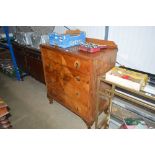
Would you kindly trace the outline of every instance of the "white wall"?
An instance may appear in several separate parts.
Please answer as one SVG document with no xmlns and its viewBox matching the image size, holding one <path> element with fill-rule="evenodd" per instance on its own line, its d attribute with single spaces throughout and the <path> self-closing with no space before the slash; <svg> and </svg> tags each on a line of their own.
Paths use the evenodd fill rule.
<svg viewBox="0 0 155 155">
<path fill-rule="evenodd" d="M 129 27 L 110 27 L 109 30 L 109 40 L 111 40 L 115 41 L 118 46 L 118 54 L 117 61 L 126 66 L 150 73 L 155 74 L 155 27 L 144 27 L 146 26 L 140 27 L 136 27 L 133 26 Z"/>
<path fill-rule="evenodd" d="M 104 39 L 105 31 L 105 26 L 67 26 L 71 29 L 81 29 L 79 30 L 84 31 L 86 32 L 86 36 L 89 37 L 100 39 Z M 56 26 L 54 32 L 61 33 L 65 33 L 63 32 L 67 29 L 62 26 Z"/>
</svg>

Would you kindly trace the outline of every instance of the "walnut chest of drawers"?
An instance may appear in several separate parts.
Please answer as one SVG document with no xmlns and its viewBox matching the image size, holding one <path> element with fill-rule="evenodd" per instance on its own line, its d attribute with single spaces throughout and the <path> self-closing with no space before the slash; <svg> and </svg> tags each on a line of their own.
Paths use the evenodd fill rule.
<svg viewBox="0 0 155 155">
<path fill-rule="evenodd" d="M 44 72 L 45 80 L 47 88 L 47 95 L 50 101 L 54 100 L 63 105 L 83 119 L 89 128 L 93 124 L 95 117 L 96 111 L 95 106 L 97 98 L 96 92 L 97 86 L 97 77 L 104 74 L 112 68 L 115 64 L 117 52 L 117 47 L 114 42 L 87 38 L 87 42 L 91 42 L 109 46 L 109 48 L 96 53 L 91 54 L 86 52 L 80 51 L 78 50 L 78 46 L 76 46 L 66 49 L 56 47 L 47 45 L 41 45 L 41 50 Z M 106 106 L 106 102 L 101 102 L 101 109 L 104 109 Z"/>
</svg>

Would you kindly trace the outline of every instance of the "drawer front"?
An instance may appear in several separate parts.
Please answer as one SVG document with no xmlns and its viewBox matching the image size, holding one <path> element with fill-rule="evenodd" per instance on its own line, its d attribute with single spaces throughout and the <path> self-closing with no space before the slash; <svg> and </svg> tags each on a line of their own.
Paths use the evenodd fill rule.
<svg viewBox="0 0 155 155">
<path fill-rule="evenodd" d="M 89 106 L 89 100 L 82 100 L 75 95 L 74 96 L 68 95 L 65 93 L 63 93 L 59 91 L 56 89 L 55 89 L 49 85 L 47 87 L 48 93 L 52 98 L 63 105 L 69 109 L 73 112 L 75 113 L 85 120 L 89 122 L 90 122 L 91 119 L 92 121 L 92 117 L 91 112 Z"/>
<path fill-rule="evenodd" d="M 50 65 L 45 65 L 46 74 L 46 78 L 48 93 L 54 95 L 58 97 L 56 98 L 63 100 L 64 103 L 65 101 L 65 106 L 66 106 L 73 111 L 80 115 L 83 115 L 83 113 L 88 113 L 88 111 L 90 104 L 89 105 L 90 99 L 90 77 L 74 70 L 70 68 L 68 68 L 54 62 L 51 62 Z"/>
<path fill-rule="evenodd" d="M 69 55 L 66 53 L 61 52 L 57 52 L 50 50 L 46 49 L 45 51 L 46 53 L 44 55 L 45 59 L 46 60 L 44 61 L 49 63 L 50 61 L 54 61 L 54 62 L 62 65 L 76 70 L 82 73 L 87 74 L 89 75 L 91 68 L 91 60 L 88 60 L 74 56 L 75 55 Z"/>
<path fill-rule="evenodd" d="M 78 97 L 82 97 L 86 95 L 88 96 L 89 94 L 90 81 L 90 77 L 74 70 L 73 69 L 62 66 L 54 62 L 51 62 L 50 65 L 45 65 L 46 77 L 46 78 L 48 85 L 50 85 L 55 89 L 59 89 L 59 91 L 68 95 L 72 96 L 76 95 Z"/>
</svg>

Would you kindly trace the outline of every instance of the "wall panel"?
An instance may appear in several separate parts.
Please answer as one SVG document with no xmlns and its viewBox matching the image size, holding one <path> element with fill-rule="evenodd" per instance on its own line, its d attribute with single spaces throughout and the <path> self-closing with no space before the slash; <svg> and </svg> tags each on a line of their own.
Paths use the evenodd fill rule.
<svg viewBox="0 0 155 155">
<path fill-rule="evenodd" d="M 115 41 L 118 46 L 118 55 L 117 60 L 122 64 L 126 66 L 154 74 L 155 74 L 155 27 L 153 26 L 148 27 L 146 26 L 141 27 L 143 26 L 120 27 L 119 25 L 119 27 L 113 26 L 115 27 L 110 27 L 109 32 L 109 40 L 111 40 Z"/>
</svg>

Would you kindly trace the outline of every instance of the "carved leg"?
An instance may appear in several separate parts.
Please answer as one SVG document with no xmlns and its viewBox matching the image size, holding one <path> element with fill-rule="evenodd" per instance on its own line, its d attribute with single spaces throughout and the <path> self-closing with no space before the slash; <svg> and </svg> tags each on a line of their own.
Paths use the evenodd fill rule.
<svg viewBox="0 0 155 155">
<path fill-rule="evenodd" d="M 87 126 L 87 129 L 92 129 L 92 128 L 94 121 L 92 122 L 88 122 L 84 121 Z"/>
<path fill-rule="evenodd" d="M 91 126 L 89 125 L 87 125 L 87 129 L 91 129 Z"/>
<path fill-rule="evenodd" d="M 49 101 L 49 104 L 53 104 L 53 98 L 51 98 L 47 93 L 47 97 Z"/>
<path fill-rule="evenodd" d="M 53 104 L 53 99 L 49 98 L 49 104 Z"/>
<path fill-rule="evenodd" d="M 91 129 L 92 126 L 94 122 L 88 122 L 82 118 L 82 119 L 86 125 L 87 127 L 87 129 Z"/>
</svg>

